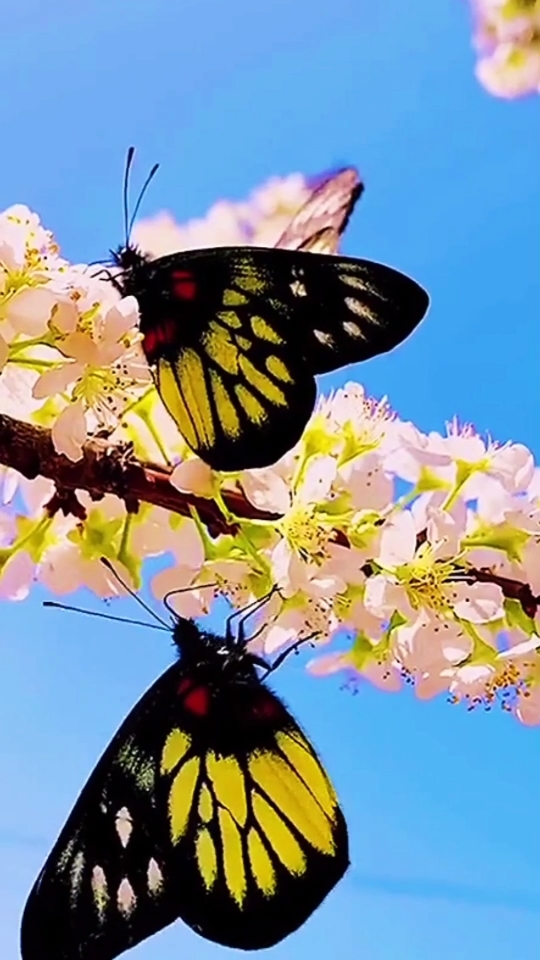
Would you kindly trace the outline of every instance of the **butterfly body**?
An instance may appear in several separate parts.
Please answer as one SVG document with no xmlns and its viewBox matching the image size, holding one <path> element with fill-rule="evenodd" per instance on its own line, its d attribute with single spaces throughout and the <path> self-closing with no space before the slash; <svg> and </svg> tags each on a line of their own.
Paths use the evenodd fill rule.
<svg viewBox="0 0 540 960">
<path fill-rule="evenodd" d="M 110 960 L 180 917 L 202 936 L 225 945 L 248 950 L 270 946 L 301 926 L 348 868 L 347 830 L 335 793 L 311 745 L 283 703 L 259 677 L 264 662 L 249 653 L 243 644 L 201 630 L 190 621 L 178 620 L 174 633 L 181 657 L 151 687 L 128 716 L 93 771 L 32 890 L 24 913 L 21 938 L 22 960 Z"/>
</svg>

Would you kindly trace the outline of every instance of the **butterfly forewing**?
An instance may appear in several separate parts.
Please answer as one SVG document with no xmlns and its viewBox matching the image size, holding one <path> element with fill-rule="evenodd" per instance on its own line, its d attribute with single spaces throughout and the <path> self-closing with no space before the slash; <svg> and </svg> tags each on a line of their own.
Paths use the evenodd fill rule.
<svg viewBox="0 0 540 960">
<path fill-rule="evenodd" d="M 356 259 L 274 249 L 240 247 L 192 251 L 159 259 L 146 278 L 144 290 L 133 291 L 140 301 L 143 343 L 161 397 L 190 447 L 215 469 L 232 470 L 263 466 L 276 461 L 297 442 L 313 409 L 316 394 L 315 375 L 389 351 L 409 335 L 427 310 L 428 296 L 413 280 L 386 266 Z"/>
<path fill-rule="evenodd" d="M 335 793 L 311 745 L 281 701 L 251 673 L 223 674 L 178 664 L 170 668 L 149 690 L 126 719 L 88 781 L 30 895 L 22 921 L 22 960 L 110 960 L 180 917 L 202 936 L 229 946 L 252 950 L 272 945 L 302 925 L 348 868 L 347 831 Z"/>
<path fill-rule="evenodd" d="M 284 249 L 309 251 L 323 253 L 337 253 L 340 238 L 346 227 L 354 207 L 363 192 L 363 186 L 354 168 L 345 168 L 324 179 L 314 190 L 295 216 L 274 246 Z"/>
<path fill-rule="evenodd" d="M 173 666 L 142 698 L 123 724 L 92 773 L 32 890 L 23 915 L 21 935 L 22 960 L 110 960 L 175 920 L 178 915 L 177 903 L 169 879 L 168 864 L 170 845 L 160 792 L 158 756 L 172 721 L 178 666 Z"/>
</svg>

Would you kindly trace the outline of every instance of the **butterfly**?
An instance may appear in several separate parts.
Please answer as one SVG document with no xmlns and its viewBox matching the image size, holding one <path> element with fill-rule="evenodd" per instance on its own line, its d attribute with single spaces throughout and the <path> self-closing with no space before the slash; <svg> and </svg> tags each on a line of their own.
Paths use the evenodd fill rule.
<svg viewBox="0 0 540 960">
<path fill-rule="evenodd" d="M 429 295 L 413 280 L 390 267 L 370 261 L 330 255 L 323 251 L 334 250 L 362 188 L 355 171 L 347 170 L 319 185 L 273 248 L 224 247 L 178 252 L 153 260 L 128 241 L 111 255 L 117 272 L 108 277 L 123 297 L 132 295 L 138 300 L 143 349 L 159 394 L 189 447 L 215 470 L 234 471 L 271 465 L 297 443 L 313 410 L 316 397 L 315 376 L 388 352 L 407 338 L 427 312 Z M 127 176 L 134 153 L 128 153 L 124 193 L 127 197 Z M 141 193 L 140 197 L 158 167 L 154 167 Z"/>
<path fill-rule="evenodd" d="M 224 637 L 201 629 L 192 621 L 177 616 L 172 635 L 180 658 L 150 687 L 123 722 L 84 787 L 29 896 L 22 919 L 21 960 L 110 960 L 180 918 L 201 936 L 230 947 L 251 950 L 272 946 L 301 926 L 343 876 L 349 864 L 347 827 L 334 790 L 312 745 L 286 707 L 264 681 L 290 651 L 280 654 L 271 666 L 247 649 L 242 620 L 234 639 L 229 619 Z"/>
</svg>

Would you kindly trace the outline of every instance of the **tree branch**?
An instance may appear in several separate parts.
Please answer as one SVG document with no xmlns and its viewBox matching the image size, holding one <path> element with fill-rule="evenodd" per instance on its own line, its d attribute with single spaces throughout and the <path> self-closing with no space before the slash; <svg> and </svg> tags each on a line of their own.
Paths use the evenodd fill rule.
<svg viewBox="0 0 540 960">
<path fill-rule="evenodd" d="M 173 468 L 137 460 L 125 445 L 112 446 L 105 440 L 94 438 L 85 443 L 81 460 L 74 462 L 55 451 L 50 430 L 0 414 L 0 463 L 17 471 L 30 480 L 42 475 L 55 484 L 56 490 L 47 507 L 51 515 L 60 509 L 84 520 L 85 508 L 76 498 L 76 490 L 86 490 L 95 501 L 107 494 L 113 494 L 124 502 L 128 511 L 136 512 L 140 502 L 156 505 L 178 514 L 189 516 L 193 506 L 212 537 L 224 533 L 235 534 L 236 526 L 225 518 L 214 500 L 178 491 L 169 481 Z M 498 575 L 489 570 L 469 567 L 459 573 L 459 579 L 466 579 L 470 582 L 491 582 L 500 586 L 505 597 L 518 600 L 527 615 L 533 619 L 540 605 L 540 597 L 533 594 L 530 585 Z M 281 515 L 258 510 L 240 490 L 223 492 L 223 500 L 232 513 L 246 519 L 278 520 Z M 344 531 L 336 530 L 334 541 L 344 546 L 350 545 Z M 362 569 L 366 576 L 372 576 L 374 571 L 369 561 Z M 426 531 L 418 534 L 418 545 L 426 539 Z"/>
<path fill-rule="evenodd" d="M 73 493 L 77 490 L 86 490 L 96 501 L 106 494 L 113 494 L 123 501 L 130 512 L 137 512 L 139 502 L 149 503 L 188 517 L 193 506 L 212 535 L 235 532 L 235 528 L 223 515 L 214 500 L 178 491 L 170 482 L 172 468 L 140 461 L 133 457 L 127 447 L 111 445 L 104 439 L 91 439 L 84 444 L 82 457 L 77 463 L 56 452 L 50 430 L 0 414 L 0 463 L 17 471 L 29 480 L 42 476 L 54 482 L 57 491 L 47 507 L 52 514 L 59 509 L 79 515 Z M 226 506 L 238 516 L 249 519 L 277 520 L 279 515 L 258 510 L 240 491 L 225 491 L 222 496 Z"/>
</svg>

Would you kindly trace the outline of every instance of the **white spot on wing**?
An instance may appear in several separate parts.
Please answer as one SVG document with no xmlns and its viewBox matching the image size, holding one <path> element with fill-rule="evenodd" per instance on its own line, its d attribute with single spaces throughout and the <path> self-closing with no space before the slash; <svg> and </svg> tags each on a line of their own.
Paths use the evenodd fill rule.
<svg viewBox="0 0 540 960">
<path fill-rule="evenodd" d="M 294 296 L 298 296 L 300 297 L 307 296 L 307 291 L 305 285 L 301 282 L 295 279 L 290 285 L 290 289 Z"/>
<path fill-rule="evenodd" d="M 136 895 L 128 879 L 124 878 L 119 885 L 117 893 L 117 905 L 119 910 L 124 916 L 129 917 L 136 905 Z"/>
<path fill-rule="evenodd" d="M 361 290 L 365 290 L 366 286 L 365 282 L 361 278 L 354 274 L 341 273 L 338 278 L 344 283 L 353 288 Z"/>
<path fill-rule="evenodd" d="M 330 347 L 334 347 L 334 340 L 330 334 L 316 329 L 314 329 L 313 333 L 317 340 L 324 346 Z"/>
<path fill-rule="evenodd" d="M 127 846 L 133 829 L 133 824 L 129 810 L 124 805 L 117 813 L 115 819 L 115 827 L 121 843 L 124 848 Z"/>
<path fill-rule="evenodd" d="M 155 859 L 151 858 L 148 865 L 147 876 L 148 889 L 151 894 L 154 895 L 158 894 L 163 886 L 164 879 L 160 868 Z"/>
<path fill-rule="evenodd" d="M 365 336 L 358 324 L 353 321 L 345 321 L 343 324 L 343 328 L 346 333 L 351 336 L 357 338 L 365 339 Z"/>
<path fill-rule="evenodd" d="M 361 301 L 351 297 L 346 297 L 344 301 L 349 310 L 369 323 L 378 324 L 378 319 L 377 314 Z"/>
<path fill-rule="evenodd" d="M 354 273 L 340 273 L 339 278 L 341 282 L 349 286 L 367 293 L 384 301 L 388 299 L 383 293 L 380 287 L 370 280 L 371 269 L 361 267 L 356 264 Z M 358 274 L 360 271 L 366 275 L 366 279 L 362 279 Z"/>
</svg>

